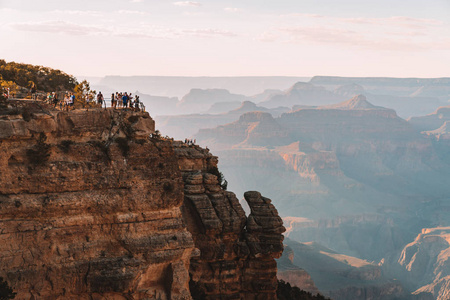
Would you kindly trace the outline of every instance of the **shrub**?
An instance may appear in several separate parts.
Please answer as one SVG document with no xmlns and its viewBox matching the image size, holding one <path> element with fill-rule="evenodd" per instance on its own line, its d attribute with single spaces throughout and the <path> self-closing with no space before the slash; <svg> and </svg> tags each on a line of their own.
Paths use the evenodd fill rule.
<svg viewBox="0 0 450 300">
<path fill-rule="evenodd" d="M 222 172 L 219 171 L 217 167 L 212 167 L 208 169 L 208 172 L 216 176 L 217 176 L 219 185 L 220 185 L 223 190 L 227 190 L 228 183 L 224 176 Z"/>
<path fill-rule="evenodd" d="M 149 138 L 156 139 L 161 139 L 161 135 L 159 130 L 157 130 L 149 136 L 151 137 Z"/>
</svg>

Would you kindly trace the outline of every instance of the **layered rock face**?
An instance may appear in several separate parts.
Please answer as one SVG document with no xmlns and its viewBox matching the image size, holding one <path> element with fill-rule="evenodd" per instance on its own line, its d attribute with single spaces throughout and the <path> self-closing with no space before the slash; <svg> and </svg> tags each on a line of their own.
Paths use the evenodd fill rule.
<svg viewBox="0 0 450 300">
<path fill-rule="evenodd" d="M 440 300 L 449 299 L 450 295 L 450 265 L 449 261 L 450 253 L 450 227 L 438 227 L 436 228 L 426 228 L 418 235 L 414 241 L 405 246 L 398 261 L 404 272 L 399 276 L 404 276 L 404 280 L 416 291 L 413 293 L 419 295 L 429 293 L 433 295 L 435 299 Z"/>
<path fill-rule="evenodd" d="M 247 219 L 234 194 L 225 191 L 218 185 L 217 177 L 207 172 L 208 168 L 217 164 L 217 159 L 201 148 L 174 146 L 175 142 L 155 136 L 148 138 L 154 130 L 154 123 L 147 113 L 126 111 L 100 110 L 63 112 L 43 108 L 36 104 L 27 104 L 25 109 L 10 110 L 0 115 L 0 274 L 17 293 L 17 299 L 191 299 L 190 278 L 193 286 L 210 298 L 219 297 L 254 299 L 275 299 L 276 268 L 274 258 L 280 256 L 282 251 L 282 222 L 271 202 L 254 192 L 247 195 L 254 212 Z M 261 276 L 260 286 L 252 277 L 257 270 Z M 239 280 L 232 278 L 234 272 Z"/>
<path fill-rule="evenodd" d="M 253 146 L 283 143 L 287 137 L 287 131 L 277 123 L 270 113 L 264 112 L 250 112 L 241 115 L 237 121 L 232 123 L 217 127 L 213 129 L 201 129 L 196 136 L 199 140 L 212 142 L 215 149 L 228 149 L 235 144 L 244 147 L 248 145 Z"/>
<path fill-rule="evenodd" d="M 179 278 L 188 278 L 189 259 L 193 246 L 193 239 L 182 222 L 179 207 L 183 200 L 183 183 L 179 174 L 177 161 L 170 142 L 145 139 L 155 125 L 146 113 L 117 112 L 96 110 L 92 111 L 61 112 L 45 111 L 35 114 L 28 122 L 19 116 L 9 116 L 1 120 L 1 165 L 2 175 L 0 180 L 1 206 L 1 227 L 0 262 L 2 275 L 18 293 L 18 299 L 90 299 L 96 297 L 112 299 L 177 298 L 189 299 L 188 281 Z"/>
<path fill-rule="evenodd" d="M 268 183 L 260 189 L 264 194 L 276 200 L 276 205 L 282 216 L 299 219 L 290 223 L 288 237 L 300 242 L 316 242 L 342 254 L 378 262 L 390 261 L 379 268 L 387 278 L 400 278 L 391 272 L 389 264 L 396 264 L 396 257 L 403 247 L 412 240 L 423 227 L 445 226 L 449 221 L 437 212 L 442 212 L 449 191 L 448 149 L 443 142 L 441 151 L 431 136 L 425 136 L 413 128 L 410 123 L 398 117 L 393 110 L 374 106 L 361 95 L 341 103 L 313 108 L 305 108 L 283 114 L 277 119 L 260 112 L 248 113 L 238 121 L 212 129 L 200 131 L 196 139 L 201 143 L 205 142 L 221 156 L 221 167 L 234 191 L 244 192 L 244 187 L 254 188 L 260 182 Z M 327 295 L 343 299 L 355 299 L 356 295 L 373 295 L 381 291 L 384 285 L 378 285 L 373 289 L 372 282 L 354 285 L 350 279 L 347 288 L 335 287 L 328 289 Z M 376 296 L 388 298 L 408 292 L 396 281 L 393 290 L 386 286 L 386 294 Z M 320 290 L 324 292 L 316 277 L 322 274 L 310 272 L 319 269 L 318 264 L 308 269 L 299 263 L 299 267 L 307 270 Z M 444 127 L 439 130 L 439 143 L 444 141 L 446 131 Z M 259 128 L 271 137 L 259 135 Z"/>
<path fill-rule="evenodd" d="M 434 112 L 424 116 L 408 118 L 408 122 L 419 131 L 430 131 L 435 130 L 442 126 L 446 121 L 450 121 L 450 106 L 444 106 L 440 107 Z"/>
<path fill-rule="evenodd" d="M 226 124 L 238 120 L 242 114 L 249 112 L 258 111 L 270 112 L 272 115 L 277 116 L 290 110 L 287 108 L 279 108 L 270 110 L 266 108 L 258 106 L 250 101 L 246 101 L 242 102 L 238 102 L 235 109 L 227 111 L 226 113 L 212 114 L 214 113 L 202 114 L 192 114 L 157 116 L 155 118 L 158 130 L 173 137 L 181 139 L 192 136 L 193 135 L 203 128 L 212 128 L 222 124 Z M 234 104 L 236 102 L 220 102 L 216 105 L 223 104 L 228 104 L 230 103 Z"/>
<path fill-rule="evenodd" d="M 251 210 L 250 215 L 246 218 L 244 211 L 234 193 L 224 191 L 219 184 L 217 176 L 217 157 L 211 155 L 208 151 L 196 146 L 191 147 L 181 143 L 175 143 L 175 151 L 179 159 L 180 168 L 185 182 L 185 200 L 182 209 L 188 230 L 192 233 L 196 248 L 200 249 L 200 255 L 191 258 L 191 286 L 198 297 L 208 299 L 276 299 L 276 264 L 274 258 L 280 257 L 283 249 L 283 238 L 282 234 L 285 230 L 280 217 L 269 199 L 263 197 L 257 192 L 247 192 L 244 196 Z"/>
</svg>

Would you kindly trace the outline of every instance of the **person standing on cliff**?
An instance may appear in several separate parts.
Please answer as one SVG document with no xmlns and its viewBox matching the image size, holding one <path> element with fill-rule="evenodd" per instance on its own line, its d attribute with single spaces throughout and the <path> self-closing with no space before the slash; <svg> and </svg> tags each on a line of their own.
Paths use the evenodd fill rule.
<svg viewBox="0 0 450 300">
<path fill-rule="evenodd" d="M 36 95 L 37 90 L 36 85 L 34 82 L 31 82 L 31 91 L 30 89 L 32 100 L 36 100 L 37 98 L 37 93 Z"/>
<path fill-rule="evenodd" d="M 58 101 L 57 93 L 55 92 L 53 92 L 53 103 L 55 108 L 57 107 Z"/>
<path fill-rule="evenodd" d="M 139 108 L 140 104 L 139 97 L 137 94 L 135 97 L 135 110 L 138 111 L 140 110 L 140 106 Z"/>
<path fill-rule="evenodd" d="M 129 108 L 132 108 L 133 107 L 132 103 L 133 105 L 133 97 L 131 92 L 128 96 L 128 102 L 127 100 Z"/>
<path fill-rule="evenodd" d="M 111 95 L 111 106 L 114 110 L 115 108 L 116 101 L 115 99 L 115 95 L 113 92 Z"/>
<path fill-rule="evenodd" d="M 122 97 L 123 104 L 123 108 L 127 108 L 127 106 L 128 96 L 126 92 L 125 92 Z"/>
<path fill-rule="evenodd" d="M 102 94 L 100 90 L 99 93 L 97 96 L 97 102 L 100 106 L 101 107 L 103 103 L 103 101 L 104 99 Z"/>
</svg>

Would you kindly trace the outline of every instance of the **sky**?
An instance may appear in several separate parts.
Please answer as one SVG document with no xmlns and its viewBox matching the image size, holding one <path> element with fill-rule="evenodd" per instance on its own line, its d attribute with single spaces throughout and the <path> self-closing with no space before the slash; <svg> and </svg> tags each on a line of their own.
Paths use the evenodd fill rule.
<svg viewBox="0 0 450 300">
<path fill-rule="evenodd" d="M 0 0 L 0 59 L 46 66 L 59 69 L 76 76 L 137 75 L 181 76 L 303 76 L 326 75 L 349 76 L 429 77 L 450 77 L 450 0 L 221 0 L 197 0 L 193 1 L 159 0 Z"/>
</svg>

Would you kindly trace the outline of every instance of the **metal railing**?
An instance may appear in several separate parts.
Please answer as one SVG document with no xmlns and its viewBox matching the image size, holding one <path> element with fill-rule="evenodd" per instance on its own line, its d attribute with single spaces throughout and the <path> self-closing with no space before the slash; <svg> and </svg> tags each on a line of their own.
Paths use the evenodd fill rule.
<svg viewBox="0 0 450 300">
<path fill-rule="evenodd" d="M 112 107 L 111 98 L 104 98 L 103 101 L 102 106 L 103 108 Z M 136 108 L 133 103 L 132 107 L 129 106 L 129 103 L 127 107 L 124 107 L 117 105 L 116 106 L 117 109 Z M 145 106 L 140 100 L 139 104 L 139 108 L 138 109 L 145 112 Z M 93 100 L 93 102 L 96 102 L 96 100 Z M 121 100 L 115 100 L 117 101 L 123 101 Z M 116 102 L 118 103 L 120 102 Z"/>
<path fill-rule="evenodd" d="M 54 100 L 48 101 L 50 100 L 46 99 L 44 94 L 37 94 L 36 96 L 32 95 L 31 99 L 20 98 L 16 97 L 10 97 L 7 99 L 12 100 L 23 100 L 42 101 L 51 105 L 55 104 L 52 101 Z M 105 109 L 108 107 L 112 107 L 111 98 L 104 98 L 102 102 L 101 107 Z M 127 107 L 120 106 L 116 106 L 117 109 L 136 109 L 136 108 L 133 103 L 132 107 L 127 106 Z M 144 104 L 140 100 L 138 109 L 145 112 L 146 108 Z M 98 101 L 95 99 L 90 102 L 91 103 L 98 104 Z M 58 101 L 64 101 L 63 99 L 59 99 Z"/>
</svg>

